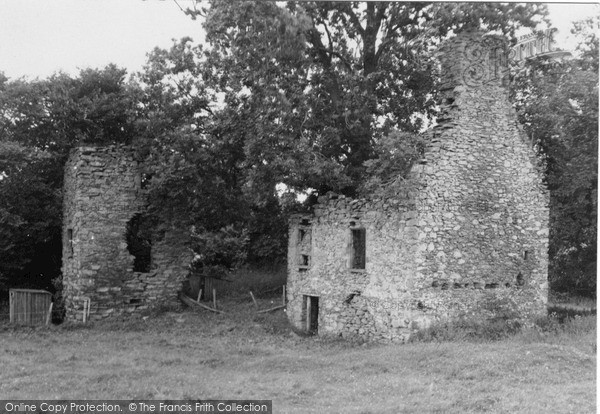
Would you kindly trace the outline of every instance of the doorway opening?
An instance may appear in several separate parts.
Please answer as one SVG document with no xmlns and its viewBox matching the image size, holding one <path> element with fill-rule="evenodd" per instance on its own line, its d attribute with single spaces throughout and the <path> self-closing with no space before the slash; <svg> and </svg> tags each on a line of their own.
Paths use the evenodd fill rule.
<svg viewBox="0 0 600 414">
<path fill-rule="evenodd" d="M 303 295 L 303 326 L 306 332 L 313 335 L 318 333 L 318 326 L 319 304 L 319 297 L 315 296 Z"/>
</svg>

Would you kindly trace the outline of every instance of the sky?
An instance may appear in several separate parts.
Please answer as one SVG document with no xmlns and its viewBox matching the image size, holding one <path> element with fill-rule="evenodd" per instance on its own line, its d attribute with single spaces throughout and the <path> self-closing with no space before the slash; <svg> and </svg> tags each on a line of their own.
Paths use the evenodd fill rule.
<svg viewBox="0 0 600 414">
<path fill-rule="evenodd" d="M 156 47 L 167 48 L 172 45 L 172 40 L 188 36 L 199 42 L 203 40 L 200 21 L 194 21 L 182 12 L 174 0 L 0 0 L 0 70 L 11 79 L 22 77 L 35 78 L 44 78 L 60 70 L 75 76 L 83 68 L 101 68 L 112 62 L 127 69 L 130 73 L 141 70 L 146 60 L 146 54 Z M 596 4 L 555 3 L 549 5 L 553 27 L 558 28 L 557 45 L 568 49 L 573 47 L 572 39 L 569 35 L 570 23 L 588 16 L 600 14 L 600 7 Z M 190 4 L 190 0 L 176 0 L 183 8 Z"/>
</svg>

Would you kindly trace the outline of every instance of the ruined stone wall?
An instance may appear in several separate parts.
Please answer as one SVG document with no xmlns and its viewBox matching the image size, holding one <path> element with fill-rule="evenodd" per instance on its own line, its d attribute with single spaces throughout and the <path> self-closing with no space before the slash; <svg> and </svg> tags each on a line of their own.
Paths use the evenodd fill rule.
<svg viewBox="0 0 600 414">
<path fill-rule="evenodd" d="M 415 268 L 408 258 L 416 254 L 416 212 L 409 198 L 402 202 L 395 200 L 355 200 L 332 194 L 321 198 L 313 216 L 297 216 L 292 219 L 289 233 L 290 247 L 288 257 L 288 314 L 294 326 L 302 329 L 305 312 L 304 295 L 319 297 L 319 333 L 347 336 L 361 336 L 376 340 L 402 340 L 410 333 L 404 322 L 397 319 L 399 304 L 407 299 L 407 293 L 413 289 Z M 364 229 L 366 236 L 366 263 L 364 269 L 352 269 L 352 229 Z M 301 230 L 310 231 L 311 239 L 302 244 Z M 389 330 L 392 324 L 398 329 Z M 304 257 L 308 254 L 310 258 L 307 262 Z"/>
<path fill-rule="evenodd" d="M 137 163 L 130 148 L 121 146 L 89 147 L 72 149 L 65 170 L 63 228 L 63 292 L 68 320 L 82 320 L 84 298 L 91 300 L 90 319 L 96 320 L 125 313 L 132 313 L 164 304 L 177 304 L 177 294 L 186 275 L 191 255 L 184 246 L 185 238 L 182 233 L 175 230 L 166 233 L 164 239 L 153 242 L 150 273 L 133 272 L 134 257 L 129 253 L 125 235 L 128 222 L 136 215 L 144 211 L 146 197 L 141 188 L 141 178 Z"/>
<path fill-rule="evenodd" d="M 453 39 L 441 50 L 444 80 L 440 88 L 443 96 L 441 123 L 433 132 L 432 141 L 423 162 L 413 169 L 413 174 L 418 175 L 423 185 L 417 200 L 422 242 L 418 259 L 418 299 L 431 314 L 455 316 L 476 315 L 489 317 L 516 314 L 527 317 L 544 313 L 547 298 L 548 196 L 530 144 L 518 123 L 516 114 L 508 99 L 507 76 L 507 46 L 503 38 L 470 33 Z"/>
<path fill-rule="evenodd" d="M 442 71 L 442 114 L 430 136 L 430 142 L 423 159 L 413 167 L 404 192 L 392 190 L 384 200 L 352 200 L 334 196 L 321 199 L 313 216 L 296 217 L 291 221 L 288 263 L 288 314 L 292 323 L 301 330 L 305 325 L 306 314 L 305 295 L 319 297 L 319 334 L 356 335 L 369 339 L 399 341 L 405 340 L 411 332 L 428 326 L 435 321 L 452 318 L 527 318 L 544 313 L 547 293 L 548 195 L 536 166 L 533 150 L 517 123 L 516 115 L 509 102 L 506 81 L 505 43 L 498 37 L 482 38 L 480 34 L 472 33 L 454 38 L 441 49 Z M 352 226 L 365 227 L 367 242 L 365 269 L 361 272 L 351 271 L 348 257 Z M 310 223 L 310 247 L 300 243 L 299 231 Z M 308 267 L 302 254 L 311 251 Z"/>
</svg>

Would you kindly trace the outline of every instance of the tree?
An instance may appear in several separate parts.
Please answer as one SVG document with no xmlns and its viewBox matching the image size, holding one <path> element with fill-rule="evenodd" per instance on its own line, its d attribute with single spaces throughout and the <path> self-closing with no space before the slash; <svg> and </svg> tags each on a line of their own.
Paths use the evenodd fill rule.
<svg viewBox="0 0 600 414">
<path fill-rule="evenodd" d="M 95 144 L 128 143 L 133 135 L 134 96 L 125 83 L 125 71 L 110 65 L 100 70 L 84 70 L 75 78 L 62 74 L 57 74 L 47 79 L 28 81 L 20 79 L 11 81 L 2 75 L 0 81 L 0 249 L 2 256 L 0 267 L 0 289 L 11 287 L 35 287 L 53 290 L 52 280 L 60 275 L 62 244 L 61 240 L 63 167 L 70 148 L 80 143 Z"/>
<path fill-rule="evenodd" d="M 15 286 L 23 287 L 52 289 L 51 280 L 60 274 L 62 245 L 61 240 L 62 190 L 57 186 L 58 178 L 63 172 L 56 160 L 47 154 L 28 155 L 17 171 L 14 169 L 0 180 L 0 252 L 2 259 L 0 266 L 0 291 Z M 7 154 L 5 146 L 0 144 L 0 156 Z"/>
<path fill-rule="evenodd" d="M 140 92 L 139 98 L 140 106 L 137 123 L 138 133 L 135 144 L 144 164 L 149 182 L 149 202 L 147 227 L 158 237 L 164 227 L 175 226 L 182 228 L 193 227 L 191 248 L 195 251 L 194 270 L 206 276 L 221 277 L 245 260 L 248 245 L 253 239 L 248 237 L 251 208 L 243 189 L 242 171 L 243 151 L 236 137 L 226 132 L 237 125 L 230 124 L 228 111 L 214 112 L 215 93 L 205 84 L 206 71 L 199 61 L 202 57 L 202 47 L 191 47 L 191 39 L 184 38 L 168 50 L 156 49 L 149 55 L 147 65 L 135 78 Z"/>
<path fill-rule="evenodd" d="M 514 95 L 520 119 L 543 159 L 546 179 L 550 193 L 550 262 L 549 273 L 552 290 L 595 296 L 596 284 L 597 217 L 598 98 L 598 39 L 596 35 L 598 20 L 589 19 L 575 24 L 573 33 L 580 35 L 579 56 L 569 61 L 555 62 L 545 59 L 531 60 L 516 76 Z"/>
<path fill-rule="evenodd" d="M 248 258 L 258 262 L 263 258 L 285 257 L 286 207 L 275 191 L 276 184 L 284 183 L 294 192 L 313 188 L 319 194 L 333 189 L 353 196 L 367 176 L 394 169 L 390 163 L 401 158 L 409 162 L 415 154 L 400 154 L 387 160 L 384 149 L 407 149 L 414 145 L 410 134 L 389 135 L 407 138 L 405 147 L 399 146 L 384 137 L 395 128 L 410 132 L 420 131 L 423 119 L 434 115 L 434 84 L 429 60 L 431 47 L 450 31 L 464 28 L 454 23 L 451 14 L 460 11 L 478 26 L 497 28 L 509 21 L 508 33 L 520 24 L 533 25 L 532 16 L 544 8 L 532 5 L 494 7 L 467 5 L 453 7 L 423 4 L 377 3 L 289 3 L 285 8 L 270 2 L 214 2 L 205 10 L 190 11 L 194 15 L 203 14 L 207 45 L 194 47 L 190 38 L 183 39 L 168 50 L 154 49 L 144 71 L 138 76 L 141 98 L 139 147 L 150 162 L 152 181 L 150 206 L 156 225 L 177 220 L 194 225 L 205 246 L 219 244 L 218 240 L 233 240 L 227 226 L 232 224 L 240 237 L 248 237 Z"/>
<path fill-rule="evenodd" d="M 365 175 L 365 162 L 375 157 L 374 148 L 377 142 L 394 127 L 406 132 L 417 132 L 423 127 L 423 120 L 434 116 L 435 92 L 430 50 L 449 32 L 482 27 L 512 35 L 518 26 L 535 26 L 535 16 L 544 16 L 544 5 L 441 4 L 386 2 L 290 2 L 284 7 L 265 2 L 212 2 L 209 8 L 189 12 L 203 15 L 209 49 L 205 53 L 213 87 L 224 93 L 226 106 L 237 113 L 245 135 L 244 146 L 246 161 L 251 168 L 249 181 L 256 184 L 256 192 L 267 191 L 279 181 L 300 190 L 312 187 L 321 193 L 333 189 L 353 196 Z"/>
</svg>

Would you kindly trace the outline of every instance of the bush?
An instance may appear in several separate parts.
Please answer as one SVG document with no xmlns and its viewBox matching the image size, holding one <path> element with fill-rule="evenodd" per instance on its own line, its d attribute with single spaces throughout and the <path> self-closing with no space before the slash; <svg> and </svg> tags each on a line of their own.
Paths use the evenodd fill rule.
<svg viewBox="0 0 600 414">
<path fill-rule="evenodd" d="M 192 264 L 192 269 L 195 274 L 218 279 L 224 278 L 232 270 L 238 267 L 245 261 L 247 254 L 248 235 L 246 229 L 238 229 L 230 225 L 215 232 L 207 231 L 203 229 L 192 231 L 192 248 L 195 254 Z"/>
<path fill-rule="evenodd" d="M 535 324 L 535 328 L 541 333 L 558 335 L 563 334 L 577 336 L 583 335 L 592 332 L 596 330 L 596 315 L 585 315 L 563 316 L 553 312 L 547 316 L 536 319 Z"/>
</svg>

